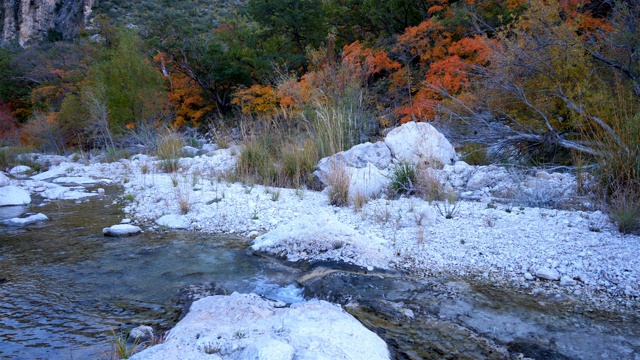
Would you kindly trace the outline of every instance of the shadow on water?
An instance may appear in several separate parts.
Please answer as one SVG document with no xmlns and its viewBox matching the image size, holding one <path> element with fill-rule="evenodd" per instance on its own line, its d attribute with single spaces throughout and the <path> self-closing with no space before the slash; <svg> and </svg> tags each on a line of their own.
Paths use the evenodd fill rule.
<svg viewBox="0 0 640 360">
<path fill-rule="evenodd" d="M 253 256 L 247 251 L 245 241 L 189 232 L 148 232 L 134 237 L 110 238 L 102 236 L 102 228 L 119 223 L 123 216 L 121 209 L 113 204 L 115 189 L 109 189 L 106 196 L 77 203 L 70 201 L 31 205 L 30 209 L 3 208 L 0 217 L 13 217 L 25 211 L 45 213 L 51 221 L 20 227 L 0 226 L 0 359 L 74 359 L 97 358 L 111 347 L 111 329 L 117 332 L 142 324 L 165 330 L 176 323 L 186 302 L 192 299 L 179 296 L 180 289 L 193 284 L 215 284 L 220 291 L 256 292 L 272 298 L 295 301 L 296 290 L 284 287 L 293 282 L 293 276 L 287 268 L 267 259 Z"/>
<path fill-rule="evenodd" d="M 390 272 L 369 272 L 348 266 L 327 263 L 314 266 L 297 280 L 304 286 L 303 294 L 305 298 L 319 298 L 345 305 L 345 309 L 387 342 L 395 359 L 517 359 L 523 356 L 535 359 L 640 359 L 640 319 L 638 314 L 624 314 L 595 311 L 570 298 L 561 296 L 542 297 L 516 293 L 508 289 L 452 278 L 413 279 Z"/>
</svg>

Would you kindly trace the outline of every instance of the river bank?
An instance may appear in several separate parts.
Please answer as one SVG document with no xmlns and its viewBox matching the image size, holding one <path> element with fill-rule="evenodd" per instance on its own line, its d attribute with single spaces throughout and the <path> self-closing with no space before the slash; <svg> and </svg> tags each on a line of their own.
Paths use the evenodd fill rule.
<svg viewBox="0 0 640 360">
<path fill-rule="evenodd" d="M 88 179 L 106 179 L 124 185 L 125 215 L 148 232 L 169 228 L 254 237 L 254 249 L 280 255 L 290 261 L 334 259 L 367 267 L 390 268 L 425 277 L 444 274 L 477 278 L 485 282 L 508 285 L 535 296 L 546 296 L 557 293 L 607 309 L 638 310 L 640 267 L 640 236 L 620 234 L 606 215 L 599 211 L 579 211 L 538 208 L 462 200 L 455 203 L 454 216 L 448 219 L 443 208 L 448 205 L 438 202 L 428 202 L 416 197 L 384 198 L 372 199 L 360 208 L 331 206 L 323 192 L 300 189 L 283 189 L 227 182 L 224 175 L 233 169 L 239 150 L 233 147 L 190 158 L 180 159 L 180 170 L 172 175 L 158 171 L 158 160 L 142 154 L 112 163 L 78 163 L 62 157 L 48 157 L 53 164 L 48 172 L 37 175 L 34 179 L 10 180 L 11 184 L 41 195 L 53 194 L 60 198 L 79 198 L 77 192 L 57 193 L 42 179 L 64 177 L 65 183 L 84 182 Z"/>
</svg>

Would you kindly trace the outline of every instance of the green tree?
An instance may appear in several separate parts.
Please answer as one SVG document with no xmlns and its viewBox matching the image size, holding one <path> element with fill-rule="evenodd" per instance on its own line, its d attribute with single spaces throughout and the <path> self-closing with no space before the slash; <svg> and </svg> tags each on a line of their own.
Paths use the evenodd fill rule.
<svg viewBox="0 0 640 360">
<path fill-rule="evenodd" d="M 291 70 L 301 68 L 303 73 L 307 71 L 306 51 L 308 47 L 315 48 L 322 44 L 328 33 L 328 12 L 322 0 L 249 0 L 247 11 L 250 17 L 265 29 L 262 33 L 263 41 L 274 60 L 283 59 L 289 63 Z"/>
<path fill-rule="evenodd" d="M 143 51 L 143 45 L 137 34 L 133 30 L 120 28 L 114 45 L 105 52 L 103 59 L 91 66 L 88 77 L 81 93 L 81 97 L 85 106 L 95 103 L 95 98 L 105 103 L 110 125 L 117 131 L 128 125 L 157 116 L 162 109 L 163 102 L 166 96 L 164 89 L 164 80 L 159 72 L 153 68 Z"/>
</svg>

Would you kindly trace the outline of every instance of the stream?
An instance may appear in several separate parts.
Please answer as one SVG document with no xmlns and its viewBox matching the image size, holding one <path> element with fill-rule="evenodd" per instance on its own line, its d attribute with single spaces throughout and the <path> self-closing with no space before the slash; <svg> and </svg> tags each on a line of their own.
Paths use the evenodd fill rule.
<svg viewBox="0 0 640 360">
<path fill-rule="evenodd" d="M 106 195 L 81 201 L 35 202 L 28 207 L 0 207 L 0 221 L 27 212 L 45 214 L 52 220 L 19 228 L 0 225 L 0 359 L 107 359 L 114 335 L 139 325 L 150 325 L 159 330 L 169 329 L 180 319 L 192 293 L 254 292 L 268 298 L 289 303 L 319 298 L 344 305 L 346 310 L 386 341 L 394 359 L 514 359 L 523 356 L 536 359 L 640 359 L 640 321 L 637 314 L 619 314 L 593 310 L 565 296 L 532 296 L 465 279 L 442 278 L 414 279 L 392 271 L 368 271 L 351 265 L 328 262 L 312 264 L 292 264 L 250 253 L 246 239 L 180 231 L 150 232 L 131 237 L 107 238 L 102 235 L 102 228 L 119 223 L 123 216 L 120 206 L 114 203 L 120 189 L 108 186 Z"/>
<path fill-rule="evenodd" d="M 246 240 L 186 232 L 150 232 L 132 237 L 114 238 L 102 236 L 102 228 L 119 223 L 123 217 L 120 207 L 113 204 L 118 188 L 107 188 L 107 195 L 80 202 L 60 201 L 31 205 L 27 211 L 45 213 L 52 220 L 22 227 L 0 226 L 0 359 L 106 359 L 113 340 L 113 333 L 119 334 L 139 325 L 150 325 L 157 329 L 169 329 L 180 317 L 184 303 L 179 295 L 181 289 L 190 285 L 215 283 L 217 288 L 227 291 L 254 292 L 271 298 L 288 302 L 302 301 L 300 290 L 293 286 L 295 276 L 291 270 L 273 261 L 251 255 L 246 249 Z M 0 219 L 14 216 L 28 209 L 0 207 Z"/>
</svg>

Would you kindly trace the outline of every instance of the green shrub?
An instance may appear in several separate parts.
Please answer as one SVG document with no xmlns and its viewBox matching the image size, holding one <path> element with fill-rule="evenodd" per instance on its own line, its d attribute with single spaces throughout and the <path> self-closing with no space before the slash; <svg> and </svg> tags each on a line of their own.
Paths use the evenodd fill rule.
<svg viewBox="0 0 640 360">
<path fill-rule="evenodd" d="M 269 143 L 263 138 L 246 140 L 238 161 L 236 168 L 236 172 L 239 178 L 246 182 L 258 182 L 267 185 L 273 185 L 277 178 L 278 173 L 275 164 L 275 160 L 272 156 L 269 150 Z"/>
<path fill-rule="evenodd" d="M 303 185 L 309 185 L 315 166 L 319 160 L 314 143 L 310 140 L 308 140 L 303 143 L 302 147 L 290 144 L 284 146 L 282 150 L 280 161 L 284 175 L 293 187 L 298 188 Z"/>
<path fill-rule="evenodd" d="M 457 150 L 461 155 L 463 161 L 470 165 L 486 165 L 490 164 L 490 160 L 487 153 L 486 146 L 476 143 L 463 143 Z"/>
<path fill-rule="evenodd" d="M 402 162 L 395 165 L 391 180 L 390 189 L 392 195 L 397 196 L 403 194 L 410 195 L 415 192 L 416 176 L 416 171 L 414 165 L 406 162 Z"/>
<path fill-rule="evenodd" d="M 611 217 L 616 223 L 619 231 L 626 234 L 636 233 L 640 232 L 640 197 L 636 194 L 623 191 L 614 195 L 609 205 L 609 213 Z"/>
<path fill-rule="evenodd" d="M 130 154 L 128 150 L 124 149 L 112 148 L 110 147 L 105 153 L 105 160 L 107 163 L 111 163 L 119 161 L 121 159 L 126 159 L 130 157 Z"/>
</svg>

